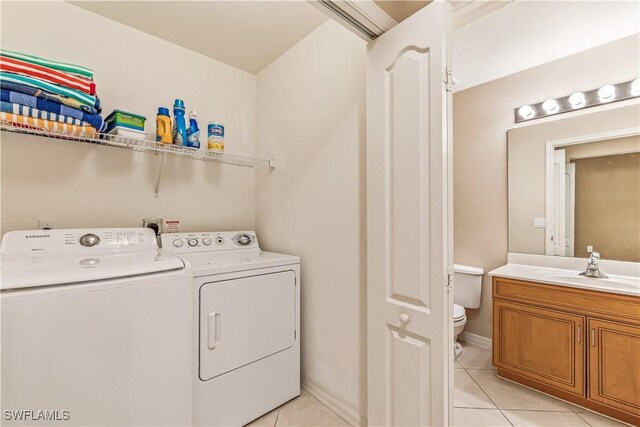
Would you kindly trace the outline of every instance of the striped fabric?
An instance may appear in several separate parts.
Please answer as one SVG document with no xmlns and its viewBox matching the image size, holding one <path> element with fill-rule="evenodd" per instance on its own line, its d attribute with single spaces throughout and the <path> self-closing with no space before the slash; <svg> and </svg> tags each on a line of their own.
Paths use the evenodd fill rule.
<svg viewBox="0 0 640 427">
<path fill-rule="evenodd" d="M 38 65 L 29 63 L 0 55 L 0 70 L 36 78 L 55 84 L 78 90 L 91 95 L 95 94 L 95 84 L 91 81 L 83 77 L 76 76 Z"/>
<path fill-rule="evenodd" d="M 62 95 L 79 101 L 83 104 L 93 107 L 96 105 L 96 97 L 86 93 L 60 85 L 50 83 L 40 79 L 27 76 L 24 76 L 0 71 L 0 80 L 25 85 L 46 91 Z"/>
<path fill-rule="evenodd" d="M 42 66 L 75 75 L 84 77 L 92 80 L 94 75 L 93 71 L 91 69 L 77 65 L 54 61 L 31 55 L 0 49 L 0 54 L 7 57 Z"/>
<path fill-rule="evenodd" d="M 87 125 L 89 124 L 76 118 L 53 113 L 41 110 L 24 105 L 2 101 L 0 104 L 0 111 L 10 113 L 53 121 L 79 126 Z"/>
<path fill-rule="evenodd" d="M 5 112 L 0 112 L 0 119 L 5 122 L 9 122 L 13 125 L 22 127 L 43 129 L 80 137 L 95 137 L 97 133 L 94 127 L 88 126 L 80 126 L 43 119 Z"/>
</svg>

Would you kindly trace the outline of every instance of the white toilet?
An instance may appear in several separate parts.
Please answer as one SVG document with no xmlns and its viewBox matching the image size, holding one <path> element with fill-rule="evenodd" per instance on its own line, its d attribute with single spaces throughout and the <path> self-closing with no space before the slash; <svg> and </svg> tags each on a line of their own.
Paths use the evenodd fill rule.
<svg viewBox="0 0 640 427">
<path fill-rule="evenodd" d="M 458 336 L 463 330 L 466 324 L 467 320 L 465 308 L 469 308 L 476 309 L 480 307 L 481 297 L 482 279 L 484 272 L 482 268 L 457 264 L 454 264 L 454 278 L 453 282 L 454 290 L 454 326 L 455 348 L 454 346 L 455 360 L 462 352 L 462 347 L 457 340 Z"/>
</svg>

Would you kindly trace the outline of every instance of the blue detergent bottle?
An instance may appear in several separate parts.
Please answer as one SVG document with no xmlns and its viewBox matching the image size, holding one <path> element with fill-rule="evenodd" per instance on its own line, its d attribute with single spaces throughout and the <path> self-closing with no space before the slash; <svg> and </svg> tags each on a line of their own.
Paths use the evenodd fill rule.
<svg viewBox="0 0 640 427">
<path fill-rule="evenodd" d="M 180 99 L 176 99 L 174 103 L 173 109 L 174 115 L 174 124 L 172 133 L 173 139 L 173 144 L 178 145 L 185 145 L 187 140 L 187 130 L 185 120 L 185 112 L 184 101 Z"/>
<path fill-rule="evenodd" d="M 197 122 L 197 114 L 195 110 L 189 111 L 189 126 L 187 130 L 187 141 L 186 146 L 194 148 L 200 148 L 200 133 Z"/>
</svg>

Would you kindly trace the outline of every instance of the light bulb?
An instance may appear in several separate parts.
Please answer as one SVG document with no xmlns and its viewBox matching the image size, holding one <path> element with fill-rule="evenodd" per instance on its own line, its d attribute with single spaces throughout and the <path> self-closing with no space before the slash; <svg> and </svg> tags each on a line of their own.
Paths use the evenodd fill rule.
<svg viewBox="0 0 640 427">
<path fill-rule="evenodd" d="M 559 105 L 556 99 L 548 99 L 542 104 L 542 108 L 544 109 L 547 114 L 552 114 L 558 111 L 559 109 Z"/>
<path fill-rule="evenodd" d="M 640 78 L 636 78 L 631 84 L 631 94 L 632 96 L 636 96 L 640 95 Z"/>
<path fill-rule="evenodd" d="M 612 85 L 605 85 L 598 90 L 598 95 L 600 102 L 606 103 L 614 100 L 616 93 L 616 88 Z"/>
<path fill-rule="evenodd" d="M 573 109 L 584 107 L 586 103 L 586 99 L 584 93 L 580 92 L 576 92 L 569 97 L 569 102 Z"/>
<path fill-rule="evenodd" d="M 525 119 L 529 119 L 533 117 L 534 115 L 534 111 L 532 107 L 528 105 L 524 105 L 519 108 L 518 113 L 521 117 Z"/>
</svg>

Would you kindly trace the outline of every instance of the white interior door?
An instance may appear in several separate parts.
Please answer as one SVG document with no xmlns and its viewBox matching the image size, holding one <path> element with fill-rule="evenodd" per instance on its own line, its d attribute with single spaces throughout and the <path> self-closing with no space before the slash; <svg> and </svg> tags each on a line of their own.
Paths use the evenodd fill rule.
<svg viewBox="0 0 640 427">
<path fill-rule="evenodd" d="M 449 421 L 449 381 L 452 376 L 453 345 L 451 289 L 449 283 L 451 260 L 451 234 L 449 96 L 446 83 L 449 58 L 447 44 L 449 4 L 437 1 L 430 4 L 377 39 L 368 51 L 367 114 L 367 232 L 368 292 L 367 299 L 368 321 L 368 425 L 439 425 L 447 425 Z"/>
<path fill-rule="evenodd" d="M 566 183 L 565 188 L 566 208 L 565 206 L 566 222 L 566 255 L 570 257 L 575 257 L 575 171 L 576 173 L 575 163 L 567 163 L 566 166 L 565 179 Z"/>
<path fill-rule="evenodd" d="M 554 189 L 553 206 L 553 230 L 551 239 L 553 244 L 553 255 L 560 256 L 566 256 L 566 176 L 565 149 L 558 149 L 554 151 L 554 173 L 553 171 L 554 180 L 553 191 Z"/>
</svg>

